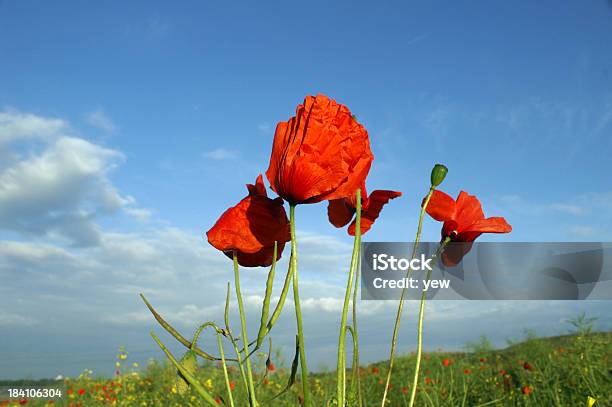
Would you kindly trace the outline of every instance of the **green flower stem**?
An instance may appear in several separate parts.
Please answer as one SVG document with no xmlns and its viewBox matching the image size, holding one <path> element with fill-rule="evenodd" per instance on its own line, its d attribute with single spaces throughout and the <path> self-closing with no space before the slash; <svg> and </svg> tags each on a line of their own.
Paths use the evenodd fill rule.
<svg viewBox="0 0 612 407">
<path fill-rule="evenodd" d="M 266 326 L 263 335 L 263 339 L 267 336 L 278 319 L 280 315 L 284 305 L 290 287 L 292 282 L 293 277 L 292 260 L 290 259 L 288 268 L 284 283 L 279 300 Z M 249 352 L 249 356 L 255 353 L 259 349 L 260 345 L 259 345 Z M 254 340 L 249 343 L 249 347 L 257 344 L 257 340 Z M 241 352 L 244 350 L 242 348 Z"/>
<path fill-rule="evenodd" d="M 244 307 L 240 287 L 240 282 L 238 262 L 236 253 L 234 250 L 233 258 L 234 268 L 235 286 L 241 321 L 242 334 L 242 338 L 245 350 L 245 354 L 248 350 L 248 340 L 245 316 Z M 247 379 L 249 391 L 249 399 L 251 407 L 256 407 L 257 405 L 253 380 L 250 358 L 246 358 L 246 363 Z"/>
<path fill-rule="evenodd" d="M 422 354 L 422 343 L 423 325 L 426 296 L 427 292 L 423 291 L 421 296 L 419 313 L 418 326 L 417 351 L 415 369 L 411 391 L 409 407 L 413 407 L 418 383 L 419 372 Z M 450 237 L 446 237 L 441 244 L 432 258 L 432 260 L 438 257 L 450 241 Z M 425 281 L 428 281 L 431 276 L 432 270 L 431 268 L 427 271 L 427 275 Z"/>
<path fill-rule="evenodd" d="M 298 280 L 297 253 L 297 249 L 295 227 L 295 205 L 290 205 L 290 221 L 291 243 L 291 272 L 293 275 L 293 289 L 298 335 L 299 348 L 301 371 L 301 378 L 303 390 L 304 406 L 309 407 L 311 404 L 310 392 L 308 378 L 308 371 L 306 359 L 304 340 L 302 322 L 302 317 L 299 297 Z"/>
<path fill-rule="evenodd" d="M 180 364 L 172 354 L 166 347 L 158 338 L 152 330 L 150 334 L 159 346 L 176 368 L 190 384 L 195 390 L 209 405 L 214 406 L 218 406 L 215 400 L 206 390 L 192 374 Z"/>
<path fill-rule="evenodd" d="M 192 343 L 191 350 L 194 350 L 197 346 L 197 342 L 202 332 L 205 328 L 210 327 L 214 328 L 217 336 L 218 345 L 224 374 L 225 381 L 231 407 L 234 407 L 233 398 L 232 396 L 227 367 L 221 336 L 225 334 L 223 330 L 218 327 L 214 322 L 206 322 L 199 327 L 196 331 L 193 338 Z M 229 284 L 228 287 L 229 290 Z"/>
<path fill-rule="evenodd" d="M 389 366 L 382 400 L 381 407 L 385 407 L 386 400 L 393 368 L 397 337 L 398 335 L 405 298 L 406 289 L 405 286 L 402 290 L 395 321 L 391 345 L 389 360 Z M 422 227 L 423 221 L 427 206 L 435 189 L 435 186 L 431 186 L 422 206 L 420 213 L 417 231 L 413 248 L 411 259 L 415 257 L 420 241 Z M 412 268 L 409 268 L 405 277 L 409 279 L 412 273 Z"/>
<path fill-rule="evenodd" d="M 182 335 L 166 321 L 163 318 L 152 306 L 146 298 L 141 292 L 140 294 L 139 294 L 141 298 L 154 317 L 163 328 L 181 343 L 184 347 L 191 349 L 198 355 L 206 359 L 214 361 L 218 361 L 221 359 L 207 353 L 196 346 L 196 347 L 192 349 L 192 343 Z M 227 359 L 230 361 L 236 362 L 236 359 Z"/>
<path fill-rule="evenodd" d="M 347 317 L 349 304 L 351 296 L 353 279 L 354 279 L 355 269 L 358 261 L 359 253 L 359 249 L 361 242 L 361 197 L 360 188 L 356 192 L 356 226 L 353 250 L 345 295 L 342 315 L 341 319 L 340 332 L 338 346 L 337 377 L 337 399 L 339 407 L 344 407 L 345 403 L 345 383 L 346 379 L 345 362 L 345 332 L 347 324 Z"/>
<path fill-rule="evenodd" d="M 229 325 L 229 318 L 230 296 L 230 284 L 228 281 L 227 289 L 225 309 L 224 315 L 225 327 L 226 334 L 233 346 L 237 359 L 238 364 L 240 371 L 243 384 L 246 392 L 248 393 L 248 383 L 245 372 L 241 357 L 241 353 L 238 349 L 237 343 L 231 332 Z"/>
<path fill-rule="evenodd" d="M 357 387 L 357 393 L 358 407 L 362 407 L 363 404 L 361 388 L 361 384 L 359 368 L 360 363 L 359 358 L 357 323 L 357 302 L 358 284 L 360 276 L 361 247 L 359 250 L 357 265 L 357 269 L 355 275 L 355 283 L 352 304 L 352 323 L 353 325 L 355 346 L 353 358 L 353 380 Z"/>
<path fill-rule="evenodd" d="M 224 375 L 226 387 L 230 404 L 231 407 L 234 407 L 234 403 L 228 374 L 227 367 L 225 359 L 220 330 L 217 327 L 217 339 L 219 348 L 220 356 L 221 356 Z"/>
<path fill-rule="evenodd" d="M 266 283 L 266 288 L 262 308 L 262 312 L 260 322 L 260 327 L 258 333 L 256 344 L 256 348 L 260 347 L 266 334 L 266 328 L 268 320 L 269 311 L 270 303 L 272 292 L 275 273 L 277 258 L 278 242 L 275 241 L 273 255 L 273 259 L 268 276 Z"/>
</svg>

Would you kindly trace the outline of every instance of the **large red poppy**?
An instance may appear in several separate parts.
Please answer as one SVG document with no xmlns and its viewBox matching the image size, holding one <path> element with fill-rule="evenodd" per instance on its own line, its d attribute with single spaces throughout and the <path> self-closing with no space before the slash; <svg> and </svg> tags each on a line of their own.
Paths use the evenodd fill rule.
<svg viewBox="0 0 612 407">
<path fill-rule="evenodd" d="M 271 199 L 267 197 L 262 175 L 258 176 L 255 185 L 248 184 L 249 195 L 240 201 L 237 205 L 226 210 L 207 233 L 209 243 L 216 248 L 224 252 L 231 259 L 235 250 L 239 264 L 246 267 L 268 266 L 272 263 L 275 240 L 277 243 L 277 258 L 280 258 L 286 242 L 291 240 L 289 224 L 282 198 Z"/>
<path fill-rule="evenodd" d="M 298 105 L 295 116 L 285 122 L 278 123 L 275 134 L 269 167 L 266 173 L 272 189 L 280 196 L 291 204 L 314 203 L 326 200 L 338 199 L 353 195 L 364 182 L 369 171 L 373 157 L 370 149 L 368 133 L 362 125 L 358 123 L 347 107 L 323 95 L 306 97 L 303 104 Z"/>
<path fill-rule="evenodd" d="M 378 217 L 384 205 L 392 199 L 399 197 L 403 194 L 397 191 L 383 190 L 375 190 L 368 197 L 364 186 L 361 190 L 362 201 L 361 222 L 361 234 L 366 233 L 372 226 L 375 221 Z M 339 228 L 347 225 L 352 220 L 348 230 L 349 235 L 354 236 L 356 229 L 356 219 L 353 218 L 356 212 L 356 198 L 354 194 L 349 198 L 344 198 L 329 201 L 328 210 L 328 217 L 330 222 L 335 226 Z"/>
<path fill-rule="evenodd" d="M 513 230 L 503 217 L 495 217 L 485 218 L 480 202 L 477 197 L 461 191 L 456 201 L 450 196 L 443 192 L 435 190 L 426 209 L 427 213 L 433 218 L 438 221 L 444 222 L 441 233 L 443 240 L 449 237 L 451 242 L 457 242 L 461 244 L 451 244 L 444 251 L 442 257 L 443 263 L 448 266 L 456 265 L 471 248 L 472 242 L 483 233 L 508 233 Z"/>
</svg>

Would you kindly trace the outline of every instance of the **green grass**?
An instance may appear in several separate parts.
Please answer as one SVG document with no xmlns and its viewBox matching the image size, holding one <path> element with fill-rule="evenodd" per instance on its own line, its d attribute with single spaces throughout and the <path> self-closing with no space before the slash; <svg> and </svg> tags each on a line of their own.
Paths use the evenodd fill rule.
<svg viewBox="0 0 612 407">
<path fill-rule="evenodd" d="M 531 338 L 500 350 L 491 350 L 486 340 L 470 345 L 470 351 L 453 353 L 431 352 L 424 355 L 417 401 L 419 406 L 587 406 L 587 397 L 592 396 L 598 400 L 596 406 L 612 406 L 612 367 L 610 360 L 612 333 L 584 333 L 550 338 Z M 133 406 L 202 406 L 194 391 L 181 395 L 175 393 L 175 371 L 166 364 L 152 363 L 141 371 L 130 366 L 129 360 L 120 361 L 122 374 L 112 380 L 92 378 L 85 374 L 78 378 L 65 381 L 65 387 L 73 393 L 55 401 L 55 405 L 93 406 L 110 405 Z M 288 368 L 279 366 L 280 358 L 276 358 L 277 368 L 265 376 L 264 360 L 260 357 L 255 362 L 258 400 L 264 405 L 277 406 L 298 406 L 301 386 L 296 382 L 289 391 L 272 402 L 265 403 L 285 386 L 289 375 Z M 406 406 L 415 358 L 409 355 L 397 357 L 388 406 Z M 383 361 L 360 368 L 365 406 L 380 406 L 387 363 Z M 224 405 L 227 395 L 221 367 L 209 363 L 201 366 L 198 376 L 206 389 Z M 313 374 L 310 378 L 315 406 L 326 406 L 336 393 L 335 372 Z M 230 370 L 231 381 L 236 384 L 232 393 L 236 407 L 248 405 L 245 392 L 236 367 L 232 366 Z M 45 401 L 29 400 L 28 405 L 38 406 L 45 405 Z"/>
</svg>

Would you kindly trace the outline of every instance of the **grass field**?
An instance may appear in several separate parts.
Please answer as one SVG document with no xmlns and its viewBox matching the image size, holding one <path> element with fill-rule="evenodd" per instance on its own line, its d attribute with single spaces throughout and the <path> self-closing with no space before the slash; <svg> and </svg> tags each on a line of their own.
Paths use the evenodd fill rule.
<svg viewBox="0 0 612 407">
<path fill-rule="evenodd" d="M 587 406 L 588 395 L 597 399 L 595 406 L 612 406 L 612 366 L 610 362 L 612 347 L 612 333 L 578 334 L 547 338 L 529 338 L 500 350 L 492 350 L 486 340 L 468 346 L 469 350 L 459 353 L 432 352 L 424 354 L 421 383 L 417 396 L 418 406 Z M 116 362 L 121 373 L 111 380 L 92 378 L 86 372 L 78 378 L 64 380 L 62 385 L 65 390 L 63 397 L 52 402 L 44 400 L 32 400 L 2 401 L 0 405 L 23 405 L 96 406 L 109 405 L 132 406 L 194 406 L 203 405 L 192 390 L 182 395 L 177 393 L 175 370 L 166 364 L 153 363 L 143 368 L 130 364 L 129 357 L 121 356 Z M 289 375 L 288 368 L 277 358 L 276 365 L 267 370 L 261 357 L 258 361 L 258 399 L 263 405 L 278 406 L 295 406 L 300 404 L 299 383 L 294 384 L 288 391 L 274 400 L 270 400 L 286 386 Z M 383 389 L 387 362 L 379 362 L 360 368 L 363 406 L 379 406 Z M 389 406 L 406 406 L 414 363 L 413 355 L 405 355 L 397 359 L 391 386 Z M 229 405 L 227 391 L 222 369 L 212 363 L 201 365 L 198 374 L 202 383 L 217 399 L 220 405 Z M 316 406 L 334 405 L 335 377 L 334 372 L 313 374 L 310 378 Z M 229 372 L 234 406 L 248 406 L 237 368 L 232 365 Z"/>
</svg>

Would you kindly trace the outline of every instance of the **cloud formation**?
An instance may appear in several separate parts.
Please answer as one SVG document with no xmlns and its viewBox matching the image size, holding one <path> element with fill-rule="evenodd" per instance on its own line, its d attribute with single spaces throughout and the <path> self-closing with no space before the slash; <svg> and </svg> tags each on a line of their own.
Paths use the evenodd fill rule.
<svg viewBox="0 0 612 407">
<path fill-rule="evenodd" d="M 103 109 L 98 108 L 88 114 L 86 118 L 88 124 L 92 126 L 102 130 L 108 133 L 113 133 L 116 129 L 115 125 L 111 118 L 107 115 Z"/>
<path fill-rule="evenodd" d="M 0 151 L 13 158 L 0 171 L 0 229 L 13 231 L 29 238 L 53 238 L 77 246 L 92 246 L 100 243 L 100 231 L 95 221 L 101 216 L 114 213 L 126 208 L 134 210 L 135 198 L 121 195 L 109 180 L 108 174 L 125 160 L 121 152 L 94 144 L 75 135 L 66 121 L 16 112 L 0 112 Z"/>
</svg>

